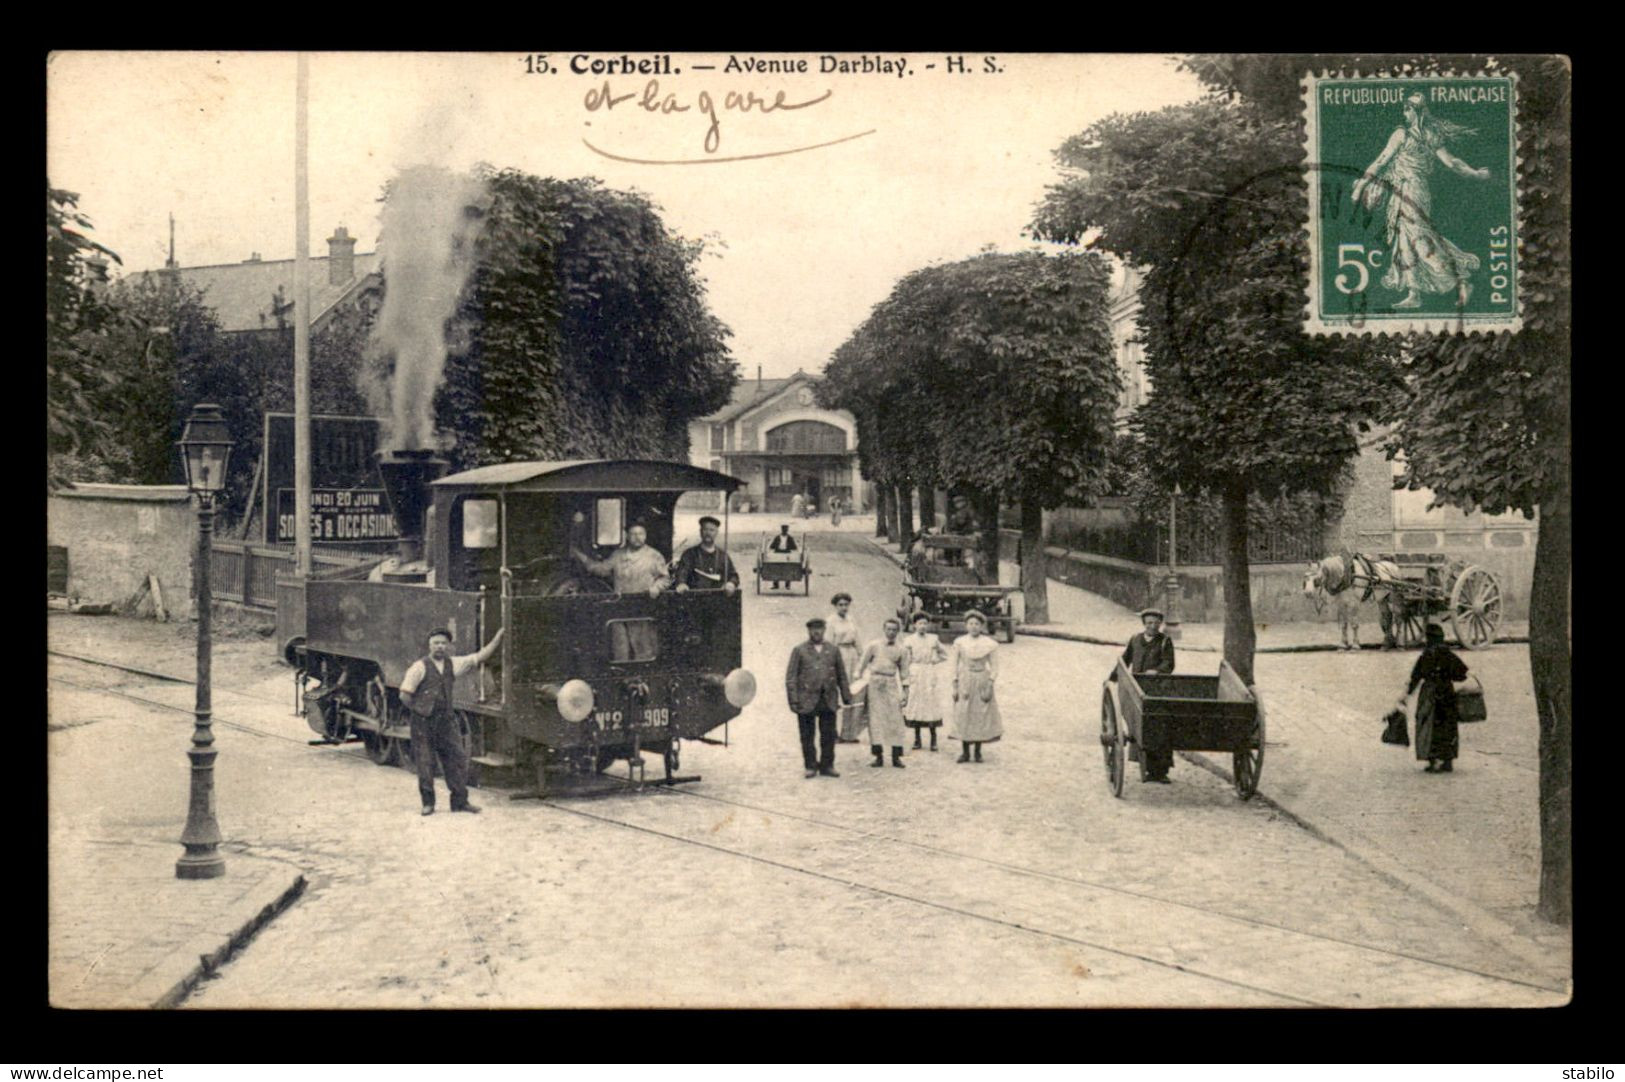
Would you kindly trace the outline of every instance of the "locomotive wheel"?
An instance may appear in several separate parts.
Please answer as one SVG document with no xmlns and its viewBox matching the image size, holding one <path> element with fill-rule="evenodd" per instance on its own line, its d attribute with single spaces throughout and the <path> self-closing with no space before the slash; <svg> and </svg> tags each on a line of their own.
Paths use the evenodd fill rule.
<svg viewBox="0 0 1625 1082">
<path fill-rule="evenodd" d="M 1257 705 L 1256 726 L 1255 730 L 1256 747 L 1234 751 L 1233 756 L 1233 778 L 1237 795 L 1243 800 L 1248 800 L 1255 794 L 1261 772 L 1265 747 L 1265 713 L 1263 703 L 1256 687 L 1250 688 Z"/>
<path fill-rule="evenodd" d="M 1107 784 L 1114 797 L 1121 798 L 1125 768 L 1125 741 L 1119 726 L 1111 692 L 1109 688 L 1103 690 L 1100 739 L 1105 764 Z"/>
<path fill-rule="evenodd" d="M 1467 649 L 1480 649 L 1491 645 L 1502 616 L 1502 595 L 1497 581 L 1489 571 L 1477 566 L 1469 566 L 1458 577 L 1451 592 L 1450 615 L 1458 642 Z"/>
<path fill-rule="evenodd" d="M 397 746 L 399 742 L 379 732 L 369 732 L 363 731 L 363 742 L 369 758 L 378 765 L 392 765 L 398 761 L 399 750 Z M 382 727 L 387 723 L 386 695 L 375 681 L 367 685 L 365 713 Z"/>
</svg>

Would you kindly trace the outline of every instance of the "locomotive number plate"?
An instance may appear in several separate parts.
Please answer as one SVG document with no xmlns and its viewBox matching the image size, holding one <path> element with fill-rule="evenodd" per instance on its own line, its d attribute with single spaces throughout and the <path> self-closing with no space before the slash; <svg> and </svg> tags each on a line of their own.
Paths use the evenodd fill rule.
<svg viewBox="0 0 1625 1082">
<path fill-rule="evenodd" d="M 621 710 L 595 712 L 594 719 L 599 728 L 604 729 L 621 728 L 625 726 L 626 718 Z M 642 711 L 641 723 L 648 726 L 665 725 L 669 723 L 669 707 L 650 707 Z"/>
</svg>

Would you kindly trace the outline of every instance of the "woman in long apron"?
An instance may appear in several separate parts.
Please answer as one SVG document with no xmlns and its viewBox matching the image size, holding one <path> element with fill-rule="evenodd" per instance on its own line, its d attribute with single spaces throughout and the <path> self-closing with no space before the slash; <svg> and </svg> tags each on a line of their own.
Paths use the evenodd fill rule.
<svg viewBox="0 0 1625 1082">
<path fill-rule="evenodd" d="M 949 658 L 938 637 L 932 630 L 930 616 L 923 611 L 913 616 L 913 632 L 902 641 L 909 660 L 905 689 L 904 717 L 906 725 L 914 730 L 914 749 L 922 748 L 921 729 L 930 729 L 930 751 L 938 750 L 938 731 L 943 719 L 942 690 L 944 664 Z"/>
<path fill-rule="evenodd" d="M 893 767 L 903 768 L 903 742 L 905 731 L 903 705 L 909 670 L 909 654 L 897 640 L 901 622 L 889 617 L 884 623 L 884 639 L 871 641 L 863 652 L 858 670 L 860 678 L 866 670 L 870 676 L 866 694 L 871 751 L 874 756 L 873 767 L 885 766 L 884 748 L 891 747 Z"/>
<path fill-rule="evenodd" d="M 985 634 L 986 618 L 979 611 L 973 610 L 965 616 L 966 633 L 954 645 L 952 696 L 954 725 L 954 735 L 965 745 L 957 762 L 982 762 L 981 745 L 1002 738 L 1002 720 L 995 694 L 998 667 L 995 642 Z"/>
<path fill-rule="evenodd" d="M 848 616 L 852 601 L 851 595 L 844 592 L 835 594 L 831 601 L 833 610 L 826 620 L 826 641 L 837 647 L 850 679 L 855 683 L 860 660 L 857 624 Z M 861 726 L 856 723 L 856 711 L 845 711 L 842 715 L 842 726 L 837 741 L 843 743 L 858 743 L 857 734 Z"/>
<path fill-rule="evenodd" d="M 1468 670 L 1464 662 L 1444 645 L 1444 632 L 1438 624 L 1428 624 L 1426 631 L 1426 644 L 1414 667 L 1407 687 L 1406 698 L 1417 692 L 1415 715 L 1416 725 L 1415 757 L 1427 761 L 1424 773 L 1450 773 L 1459 751 L 1458 709 L 1454 683 L 1467 677 Z M 1401 698 L 1401 709 L 1406 701 Z"/>
</svg>

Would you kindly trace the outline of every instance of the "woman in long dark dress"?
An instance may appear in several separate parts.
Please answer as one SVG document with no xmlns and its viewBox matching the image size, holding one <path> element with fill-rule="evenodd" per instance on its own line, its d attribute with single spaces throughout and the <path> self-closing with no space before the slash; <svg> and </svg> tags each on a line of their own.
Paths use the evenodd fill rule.
<svg viewBox="0 0 1625 1082">
<path fill-rule="evenodd" d="M 1412 671 L 1406 692 L 1406 697 L 1419 689 L 1415 713 L 1417 737 L 1414 749 L 1418 760 L 1427 760 L 1426 773 L 1445 773 L 1453 771 L 1453 761 L 1459 750 L 1459 716 L 1454 683 L 1467 677 L 1468 669 L 1458 656 L 1444 645 L 1444 632 L 1440 626 L 1430 624 L 1426 631 L 1426 644 Z"/>
</svg>

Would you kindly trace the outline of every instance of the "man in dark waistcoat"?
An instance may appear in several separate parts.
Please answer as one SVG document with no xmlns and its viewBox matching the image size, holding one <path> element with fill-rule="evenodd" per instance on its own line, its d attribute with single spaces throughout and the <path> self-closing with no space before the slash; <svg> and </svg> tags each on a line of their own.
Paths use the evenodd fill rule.
<svg viewBox="0 0 1625 1082">
<path fill-rule="evenodd" d="M 731 595 L 738 589 L 740 580 L 728 554 L 716 544 L 720 521 L 711 515 L 699 519 L 701 543 L 682 552 L 674 566 L 673 575 L 676 581 L 676 592 L 683 593 L 689 590 L 721 590 Z"/>
<path fill-rule="evenodd" d="M 1160 630 L 1164 614 L 1158 609 L 1146 609 L 1141 614 L 1143 631 L 1130 640 L 1121 657 L 1132 674 L 1151 673 L 1173 673 L 1175 665 L 1175 655 L 1173 641 Z M 1171 748 L 1141 746 L 1138 750 L 1146 770 L 1145 780 L 1169 784 L 1168 772 L 1174 759 Z M 1115 668 L 1110 679 L 1116 680 Z"/>
<path fill-rule="evenodd" d="M 840 777 L 834 769 L 836 734 L 835 708 L 852 700 L 848 676 L 838 648 L 824 641 L 826 621 L 816 617 L 807 621 L 808 640 L 792 649 L 786 676 L 787 694 L 791 710 L 797 715 L 806 778 L 818 776 Z M 814 736 L 815 721 L 817 726 L 818 746 L 815 759 Z"/>
<path fill-rule="evenodd" d="M 460 725 L 452 707 L 455 679 L 475 669 L 495 652 L 503 635 L 501 628 L 486 646 L 474 654 L 451 656 L 451 634 L 446 628 L 435 628 L 428 636 L 429 654 L 410 665 L 401 682 L 400 699 L 409 711 L 412 745 L 422 804 L 421 815 L 434 813 L 434 764 L 438 755 L 451 797 L 451 811 L 478 813 L 480 809 L 469 802 L 466 781 L 468 762 L 461 738 Z"/>
</svg>

